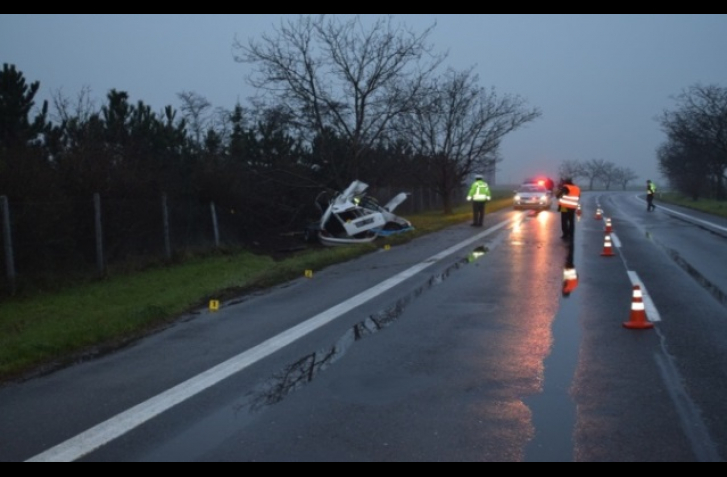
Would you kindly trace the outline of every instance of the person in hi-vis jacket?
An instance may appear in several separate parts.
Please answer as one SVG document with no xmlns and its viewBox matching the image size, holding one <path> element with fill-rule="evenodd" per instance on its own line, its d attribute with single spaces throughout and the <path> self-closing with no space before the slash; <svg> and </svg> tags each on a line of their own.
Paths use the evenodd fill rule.
<svg viewBox="0 0 727 477">
<path fill-rule="evenodd" d="M 559 200 L 559 209 L 561 213 L 562 239 L 567 240 L 574 240 L 576 216 L 580 207 L 581 189 L 575 185 L 570 177 L 562 181 L 557 197 Z"/>
<path fill-rule="evenodd" d="M 654 204 L 654 200 L 656 192 L 656 186 L 651 180 L 647 180 L 647 211 L 652 212 L 656 207 Z"/>
<path fill-rule="evenodd" d="M 470 189 L 467 200 L 473 203 L 473 221 L 471 225 L 474 227 L 482 227 L 485 214 L 485 204 L 492 199 L 489 185 L 484 181 L 484 177 L 478 174 L 475 178 L 475 180 Z"/>
</svg>

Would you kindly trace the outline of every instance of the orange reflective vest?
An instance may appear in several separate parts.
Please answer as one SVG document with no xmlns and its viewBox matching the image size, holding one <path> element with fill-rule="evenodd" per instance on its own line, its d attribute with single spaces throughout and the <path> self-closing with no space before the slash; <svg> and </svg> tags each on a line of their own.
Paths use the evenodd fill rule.
<svg viewBox="0 0 727 477">
<path fill-rule="evenodd" d="M 567 193 L 560 197 L 559 201 L 559 205 L 564 208 L 578 210 L 580 202 L 581 191 L 579 187 L 571 184 L 568 184 L 564 186 L 568 191 Z"/>
</svg>

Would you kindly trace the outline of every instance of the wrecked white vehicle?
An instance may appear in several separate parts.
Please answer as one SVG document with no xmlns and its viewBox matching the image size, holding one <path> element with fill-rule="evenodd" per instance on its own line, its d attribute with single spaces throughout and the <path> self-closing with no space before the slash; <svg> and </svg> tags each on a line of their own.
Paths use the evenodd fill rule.
<svg viewBox="0 0 727 477">
<path fill-rule="evenodd" d="M 329 192 L 323 192 L 316 198 L 316 204 L 322 213 L 320 221 L 310 225 L 306 231 L 306 237 L 308 241 L 319 240 L 323 245 L 332 246 L 367 243 L 372 242 L 382 236 L 388 236 L 413 230 L 412 224 L 407 220 L 393 213 L 396 208 L 407 199 L 408 194 L 402 192 L 396 196 L 384 206 L 379 205 L 376 199 L 366 194 L 369 185 L 360 181 L 353 181 L 346 190 L 331 197 Z"/>
</svg>

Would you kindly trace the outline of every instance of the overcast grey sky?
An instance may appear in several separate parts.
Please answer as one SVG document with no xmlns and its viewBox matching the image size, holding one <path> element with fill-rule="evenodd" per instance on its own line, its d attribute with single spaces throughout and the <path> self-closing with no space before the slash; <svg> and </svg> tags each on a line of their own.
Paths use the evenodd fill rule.
<svg viewBox="0 0 727 477">
<path fill-rule="evenodd" d="M 450 54 L 445 65 L 463 70 L 474 66 L 483 87 L 494 88 L 499 93 L 520 96 L 544 115 L 504 138 L 498 182 L 514 183 L 537 173 L 556 175 L 558 166 L 563 160 L 603 159 L 631 167 L 642 179 L 657 178 L 656 148 L 666 140 L 656 119 L 663 111 L 676 109 L 675 96 L 694 84 L 727 86 L 727 14 L 396 14 L 394 21 L 418 32 L 435 25 L 429 41 L 438 51 Z M 252 92 L 244 81 L 252 66 L 233 61 L 232 43 L 237 38 L 245 41 L 269 32 L 284 18 L 296 19 L 299 14 L 0 14 L 0 62 L 16 66 L 29 82 L 40 81 L 40 101 L 58 92 L 73 99 L 86 87 L 97 105 L 105 104 L 106 94 L 112 89 L 128 92 L 132 102 L 142 101 L 158 111 L 168 105 L 180 109 L 179 92 L 194 92 L 208 99 L 214 107 L 232 109 L 238 101 L 245 106 Z M 361 14 L 364 22 L 378 14 Z"/>
</svg>

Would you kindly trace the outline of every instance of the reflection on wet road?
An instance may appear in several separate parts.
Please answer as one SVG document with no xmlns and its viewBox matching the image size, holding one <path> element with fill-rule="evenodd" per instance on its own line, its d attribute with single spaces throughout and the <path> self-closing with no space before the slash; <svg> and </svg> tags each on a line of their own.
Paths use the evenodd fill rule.
<svg viewBox="0 0 727 477">
<path fill-rule="evenodd" d="M 727 322 L 724 318 L 724 301 L 705 282 L 726 291 L 723 238 L 659 213 L 633 212 L 633 197 L 612 194 L 599 203 L 618 234 L 617 259 L 603 258 L 604 222 L 594 218 L 595 195 L 584 203 L 584 218 L 578 222 L 575 242 L 561 242 L 558 213 L 503 213 L 487 218 L 490 227 L 483 235 L 466 225 L 317 273 L 315 278 L 230 304 L 211 319 L 193 319 L 125 352 L 23 385 L 0 390 L 0 424 L 7 435 L 19 436 L 11 448 L 0 446 L 0 460 L 33 455 L 121 411 L 161 392 L 147 383 L 188 367 L 194 368 L 167 381 L 183 389 L 188 380 L 305 321 L 347 302 L 360 290 L 378 290 L 375 296 L 346 307 L 337 317 L 207 387 L 82 457 L 82 461 L 580 461 L 717 461 L 727 453 L 727 428 L 724 424 L 724 397 L 727 393 Z M 632 276 L 638 276 L 663 318 L 650 331 L 636 332 L 623 328 L 632 306 Z M 68 409 L 62 415 L 43 414 L 40 404 L 52 394 L 54 409 Z M 94 407 L 90 420 L 73 408 Z M 37 443 L 37 429 L 42 429 L 45 440 Z"/>
<path fill-rule="evenodd" d="M 563 286 L 561 304 L 552 326 L 553 344 L 551 351 L 544 364 L 543 392 L 526 400 L 533 414 L 533 424 L 535 428 L 535 436 L 526 449 L 525 462 L 572 462 L 574 455 L 574 442 L 573 437 L 576 420 L 576 410 L 575 403 L 571 395 L 571 387 L 577 366 L 581 335 L 579 318 L 580 306 L 580 298 L 576 291 L 578 284 L 578 274 L 575 263 L 576 244 L 572 240 L 567 242 L 563 271 Z"/>
<path fill-rule="evenodd" d="M 145 459 L 330 461 L 345 460 L 386 461 L 524 461 L 526 444 L 534 437 L 555 431 L 572 456 L 572 424 L 573 404 L 558 396 L 555 427 L 540 418 L 549 412 L 538 408 L 536 397 L 549 392 L 556 376 L 545 360 L 554 350 L 552 325 L 561 301 L 563 266 L 569 254 L 558 233 L 557 213 L 526 214 L 509 229 L 470 250 L 441 272 L 430 276 L 411 292 L 351 327 L 332 346 L 313 352 L 283 368 L 235 403 L 232 423 L 210 417 L 206 422 L 228 436 L 223 443 L 194 457 L 186 444 L 184 454 L 175 454 L 174 447 L 165 446 L 145 455 Z M 186 435 L 211 435 L 211 430 L 194 427 Z M 325 444 L 313 437 L 325 435 Z M 263 423 L 275 422 L 274 431 Z M 529 410 L 528 400 L 535 399 Z"/>
<path fill-rule="evenodd" d="M 390 325 L 400 318 L 407 306 L 414 300 L 435 286 L 445 281 L 453 273 L 462 267 L 475 262 L 485 256 L 489 251 L 488 247 L 482 245 L 475 248 L 466 258 L 454 264 L 441 273 L 431 276 L 427 282 L 399 300 L 393 305 L 367 318 L 350 329 L 329 349 L 321 350 L 304 357 L 282 370 L 267 382 L 251 393 L 249 401 L 249 410 L 257 411 L 266 406 L 278 403 L 292 392 L 311 382 L 317 375 L 342 358 L 354 343 L 370 335 L 377 333 Z"/>
<path fill-rule="evenodd" d="M 406 317 L 410 328 L 415 318 L 424 325 L 432 319 L 421 316 L 423 310 L 438 311 L 427 304 L 441 294 L 443 299 L 450 293 L 439 287 L 456 275 L 459 291 L 451 297 L 463 294 L 471 298 L 440 305 L 448 311 L 439 318 L 438 329 L 445 322 L 454 325 L 465 320 L 485 320 L 468 331 L 471 344 L 460 343 L 462 349 L 458 351 L 473 374 L 456 379 L 447 386 L 452 400 L 445 405 L 459 410 L 457 389 L 460 379 L 471 384 L 485 400 L 460 409 L 458 418 L 480 421 L 480 430 L 458 430 L 468 443 L 465 450 L 446 445 L 435 453 L 425 451 L 429 438 L 420 443 L 422 458 L 412 460 L 572 460 L 575 406 L 567 391 L 577 363 L 578 331 L 577 316 L 578 298 L 574 288 L 563 297 L 564 267 L 573 267 L 575 260 L 574 244 L 560 241 L 558 214 L 543 212 L 522 215 L 513 226 L 486 244 L 478 246 L 443 272 L 430 277 L 425 283 L 393 304 L 352 327 L 332 346 L 301 358 L 255 389 L 237 409 L 255 413 L 275 412 L 271 406 L 280 403 L 293 392 L 311 385 L 321 376 L 328 376 L 327 383 L 339 390 L 358 386 L 341 381 L 349 366 L 364 366 L 342 359 L 362 339 L 386 330 L 389 342 L 402 330 L 396 321 Z M 373 416 L 377 394 L 392 392 L 381 387 L 357 391 L 356 405 L 344 412 L 352 422 L 375 419 L 384 435 L 388 426 Z M 374 460 L 410 460 L 406 456 L 417 455 L 417 446 L 410 441 L 411 450 L 400 447 L 398 457 L 369 456 Z M 412 424 L 412 429 L 439 428 L 438 420 L 430 421 L 423 414 L 421 423 Z M 426 374 L 434 376 L 456 364 L 439 363 L 427 368 Z M 315 428 L 328 425 L 315 407 L 307 411 L 317 416 L 316 421 L 305 424 Z M 407 401 L 410 408 L 428 409 L 427 398 L 420 395 L 418 400 Z M 471 282 L 471 290 L 461 288 L 467 281 L 480 276 L 484 289 Z M 402 379 L 402 386 L 416 382 L 416 375 Z M 370 373 L 386 376 L 393 370 L 379 369 Z M 424 340 L 414 347 L 428 348 L 435 344 Z M 335 362 L 337 371 L 332 375 L 325 373 Z M 385 360 L 390 361 L 397 353 L 390 349 Z M 443 426 L 437 434 L 448 435 L 448 426 Z M 496 252 L 497 262 L 484 260 Z M 412 307 L 421 297 L 429 297 L 418 306 Z M 479 355 L 472 355 L 474 346 L 480 346 Z M 477 453 L 475 443 L 479 440 L 483 448 Z M 422 328 L 422 336 L 431 337 L 431 333 Z M 477 270 L 469 267 L 482 263 Z M 441 359 L 453 359 L 442 354 Z"/>
<path fill-rule="evenodd" d="M 558 213 L 524 214 L 509 227 L 464 251 L 434 275 L 417 277 L 421 285 L 360 319 L 329 345 L 292 361 L 251 390 L 227 396 L 225 413 L 219 406 L 196 420 L 171 440 L 142 455 L 142 459 L 226 461 L 512 461 L 540 462 L 665 460 L 719 460 L 718 449 L 711 445 L 709 432 L 720 434 L 720 412 L 725 386 L 722 345 L 699 349 L 711 359 L 690 360 L 691 343 L 724 335 L 722 325 L 708 313 L 696 316 L 684 305 L 696 292 L 675 274 L 681 269 L 616 216 L 614 223 L 623 244 L 618 260 L 603 258 L 604 225 L 587 210 L 572 243 L 560 241 Z M 633 333 L 622 328 L 631 304 L 631 286 L 624 263 L 635 268 L 668 313 L 655 333 Z M 686 417 L 703 409 L 706 417 L 701 432 L 683 432 Z M 652 236 L 659 234 L 661 224 L 648 228 Z M 206 441 L 195 445 L 196 435 Z M 672 379 L 663 379 L 667 368 Z M 681 288 L 669 284 L 677 279 Z"/>
</svg>

